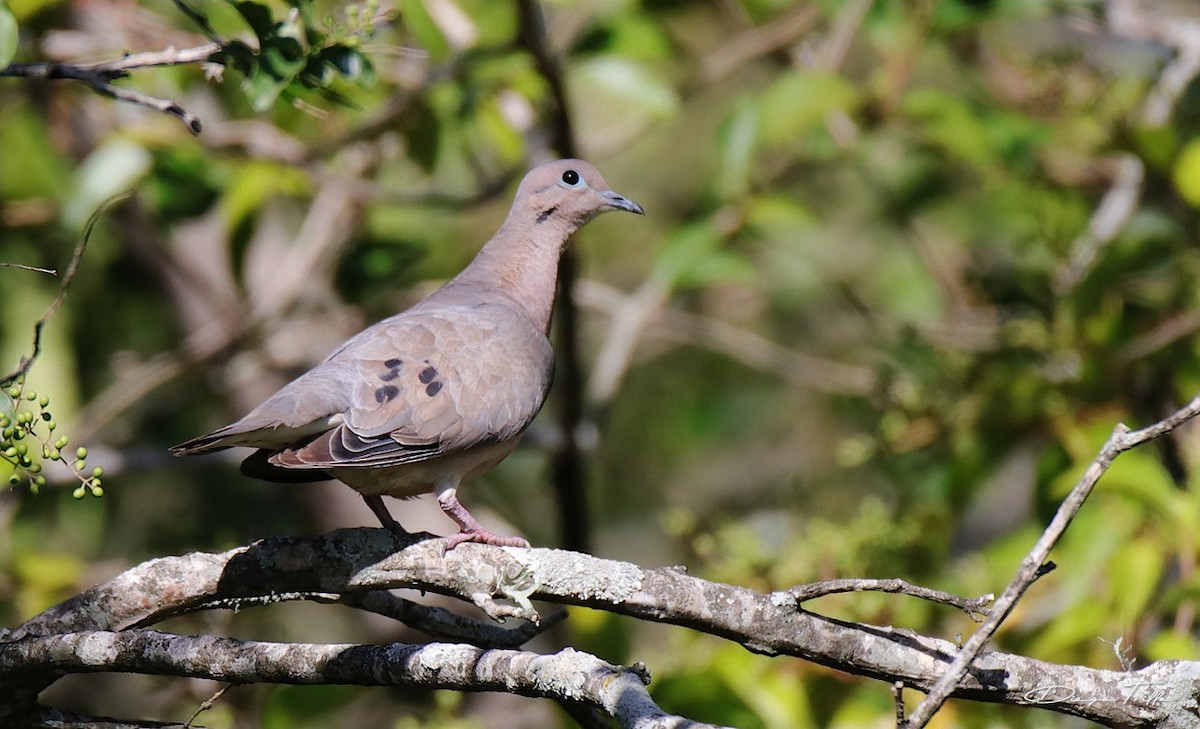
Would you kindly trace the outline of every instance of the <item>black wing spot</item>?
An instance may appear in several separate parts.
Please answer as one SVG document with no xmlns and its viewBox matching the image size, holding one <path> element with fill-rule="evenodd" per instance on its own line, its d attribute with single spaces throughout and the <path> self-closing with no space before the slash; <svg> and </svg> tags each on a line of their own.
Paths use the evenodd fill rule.
<svg viewBox="0 0 1200 729">
<path fill-rule="evenodd" d="M 375 390 L 375 398 L 377 402 L 381 404 L 390 401 L 399 395 L 399 388 L 393 385 L 385 385 Z"/>
<path fill-rule="evenodd" d="M 537 218 L 535 222 L 539 224 L 544 222 L 552 215 L 557 211 L 557 206 L 554 206 L 540 213 Z"/>
<path fill-rule="evenodd" d="M 438 372 L 436 368 L 432 366 L 428 366 L 419 373 L 418 378 L 422 384 L 428 384 L 434 380 L 437 376 Z"/>
<path fill-rule="evenodd" d="M 402 364 L 402 360 L 398 358 L 390 358 L 383 363 L 386 368 L 393 369 L 398 368 Z"/>
<path fill-rule="evenodd" d="M 383 382 L 389 382 L 397 378 L 400 374 L 399 369 L 390 369 L 381 374 L 378 379 Z"/>
<path fill-rule="evenodd" d="M 429 397 L 434 397 L 443 389 L 443 383 L 439 381 L 433 381 L 426 386 L 425 391 Z"/>
</svg>

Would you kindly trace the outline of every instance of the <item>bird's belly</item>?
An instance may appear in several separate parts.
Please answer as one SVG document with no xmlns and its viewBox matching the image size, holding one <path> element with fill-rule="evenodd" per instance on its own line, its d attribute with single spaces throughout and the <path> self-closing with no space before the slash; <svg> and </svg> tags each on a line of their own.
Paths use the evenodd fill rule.
<svg viewBox="0 0 1200 729">
<path fill-rule="evenodd" d="M 410 498 L 433 490 L 439 482 L 466 480 L 485 473 L 509 455 L 517 446 L 520 438 L 514 438 L 505 442 L 485 445 L 463 452 L 450 454 L 419 462 L 384 468 L 352 468 L 328 469 L 331 475 L 366 496 L 387 495 L 399 498 Z"/>
</svg>

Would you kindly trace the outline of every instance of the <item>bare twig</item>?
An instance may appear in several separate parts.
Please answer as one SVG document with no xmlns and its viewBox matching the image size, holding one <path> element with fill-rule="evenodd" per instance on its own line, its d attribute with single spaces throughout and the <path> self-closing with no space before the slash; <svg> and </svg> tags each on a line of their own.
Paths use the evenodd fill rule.
<svg viewBox="0 0 1200 729">
<path fill-rule="evenodd" d="M 645 324 L 651 328 L 653 337 L 663 341 L 701 346 L 723 354 L 755 368 L 776 372 L 799 386 L 822 392 L 838 394 L 867 395 L 878 387 L 878 379 L 873 370 L 867 367 L 838 362 L 789 349 L 747 329 L 713 318 L 699 315 L 669 306 L 663 306 Z M 603 314 L 618 312 L 626 305 L 627 295 L 614 288 L 593 280 L 581 280 L 576 290 L 576 297 L 581 305 Z M 593 392 L 599 392 L 598 384 L 593 386 Z M 597 371 L 601 371 L 598 357 Z"/>
<path fill-rule="evenodd" d="M 795 597 L 798 604 L 827 595 L 851 592 L 875 591 L 906 595 L 958 608 L 962 610 L 978 622 L 987 614 L 987 606 L 996 598 L 992 593 L 974 598 L 965 598 L 946 592 L 912 584 L 900 578 L 884 579 L 863 579 L 849 578 L 830 580 L 798 586 L 787 591 Z"/>
<path fill-rule="evenodd" d="M 198 47 L 183 49 L 171 47 L 159 51 L 131 54 L 115 60 L 88 64 L 74 64 L 51 62 L 12 64 L 0 70 L 0 77 L 19 77 L 52 80 L 65 79 L 79 81 L 86 84 L 98 93 L 122 101 L 139 105 L 172 115 L 184 122 L 193 134 L 201 133 L 201 123 L 199 119 L 173 101 L 114 86 L 113 81 L 129 76 L 129 71 L 134 69 L 163 66 L 184 65 L 204 62 L 221 47 L 216 43 L 209 43 Z"/>
<path fill-rule="evenodd" d="M 1126 227 L 1136 211 L 1145 178 L 1145 165 L 1139 157 L 1131 153 L 1122 153 L 1114 159 L 1111 185 L 1090 218 L 1086 231 L 1073 242 L 1068 262 L 1057 271 L 1054 282 L 1055 291 L 1060 295 L 1071 290 L 1084 279 L 1093 266 L 1099 255 Z"/>
<path fill-rule="evenodd" d="M 578 277 L 578 257 L 569 246 L 560 259 L 558 278 L 559 295 L 556 310 L 556 375 L 559 407 L 558 424 L 561 436 L 552 458 L 553 487 L 557 498 L 560 526 L 560 544 L 568 549 L 587 551 L 590 543 L 590 519 L 586 488 L 586 465 L 578 434 L 584 418 L 584 381 L 580 358 L 578 310 L 572 296 Z M 550 146 L 559 157 L 570 158 L 578 156 L 562 69 L 550 44 L 540 3 L 536 0 L 518 0 L 518 42 L 530 55 L 538 73 L 548 85 L 554 105 L 550 118 Z"/>
<path fill-rule="evenodd" d="M 185 727 L 191 727 L 193 723 L 201 713 L 212 709 L 224 694 L 233 684 L 227 683 L 222 686 L 211 696 L 202 702 L 188 719 L 185 723 Z"/>
<path fill-rule="evenodd" d="M 905 687 L 903 681 L 897 681 L 892 684 L 892 692 L 895 709 L 895 719 L 898 727 L 902 724 L 906 713 L 903 695 L 903 691 Z"/>
<path fill-rule="evenodd" d="M 545 616 L 537 623 L 526 621 L 513 628 L 505 628 L 475 620 L 439 607 L 420 604 L 397 596 L 385 591 L 358 592 L 339 596 L 338 602 L 397 620 L 436 639 L 464 642 L 481 647 L 496 648 L 517 648 L 554 625 L 563 621 L 567 615 L 565 610 L 558 610 Z"/>
<path fill-rule="evenodd" d="M 1027 588 L 1044 572 L 1049 554 L 1085 502 L 1095 485 L 1120 453 L 1172 431 L 1200 414 L 1200 395 L 1187 405 L 1159 422 L 1137 431 L 1131 431 L 1126 425 L 1118 424 L 1079 482 L 1074 486 L 1037 542 L 1023 560 L 1014 578 L 996 601 L 988 617 L 968 640 L 951 665 L 932 687 L 904 724 L 904 729 L 921 729 L 956 689 L 988 641 L 1011 612 Z"/>
<path fill-rule="evenodd" d="M 721 80 L 748 62 L 793 43 L 814 28 L 821 15 L 820 5 L 813 3 L 803 3 L 765 24 L 739 33 L 702 59 L 700 63 L 700 77 L 706 84 Z"/>
<path fill-rule="evenodd" d="M 215 43 L 223 45 L 225 41 L 212 26 L 206 16 L 195 8 L 185 0 L 171 0 L 177 9 L 200 27 L 206 36 Z"/>
<path fill-rule="evenodd" d="M 35 323 L 32 345 L 30 354 L 21 358 L 17 368 L 0 379 L 0 386 L 5 386 L 26 375 L 41 352 L 41 337 L 44 327 L 65 301 L 95 226 L 103 213 L 116 204 L 127 198 L 130 193 L 123 193 L 107 200 L 92 214 L 87 223 L 79 241 L 76 245 L 69 263 L 60 282 L 56 295 L 41 316 Z"/>
<path fill-rule="evenodd" d="M 0 268 L 9 268 L 32 272 L 40 273 L 52 276 L 57 276 L 57 271 L 58 270 L 23 264 L 6 262 L 0 262 Z"/>
</svg>

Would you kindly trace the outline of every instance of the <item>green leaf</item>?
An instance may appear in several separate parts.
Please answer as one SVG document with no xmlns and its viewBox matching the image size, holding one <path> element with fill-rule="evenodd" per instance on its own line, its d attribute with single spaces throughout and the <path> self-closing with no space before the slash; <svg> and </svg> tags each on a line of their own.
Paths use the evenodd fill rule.
<svg viewBox="0 0 1200 729">
<path fill-rule="evenodd" d="M 680 102 L 677 92 L 662 79 L 662 75 L 653 73 L 646 65 L 614 56 L 605 56 L 582 62 L 573 69 L 576 83 L 588 92 L 615 101 L 622 115 L 635 110 L 653 117 L 662 118 L 670 116 L 678 110 Z"/>
<path fill-rule="evenodd" d="M 719 281 L 744 280 L 755 275 L 753 267 L 737 254 L 720 248 L 724 240 L 710 220 L 681 226 L 666 241 L 654 265 L 654 275 L 664 281 L 672 288 L 692 288 Z"/>
<path fill-rule="evenodd" d="M 270 199 L 284 195 L 301 195 L 310 191 L 310 182 L 304 173 L 293 167 L 269 162 L 257 162 L 244 165 L 237 171 L 237 175 L 227 187 L 222 202 L 222 213 L 230 228 L 238 227 L 249 216 L 256 212 Z"/>
<path fill-rule="evenodd" d="M 19 39 L 17 22 L 5 1 L 0 0 L 0 69 L 8 66 L 15 55 Z"/>
<path fill-rule="evenodd" d="M 1200 137 L 1186 143 L 1176 160 L 1172 173 L 1172 179 L 1181 197 L 1194 207 L 1200 207 Z"/>
<path fill-rule="evenodd" d="M 749 189 L 751 165 L 758 137 L 758 131 L 760 123 L 757 105 L 747 98 L 737 103 L 729 116 L 718 130 L 717 141 L 722 171 L 717 177 L 720 193 L 728 197 L 737 197 L 745 194 Z"/>
<path fill-rule="evenodd" d="M 142 179 L 150 170 L 153 162 L 152 155 L 142 146 L 130 140 L 118 137 L 107 142 L 89 155 L 77 170 L 73 189 L 64 204 L 63 217 L 73 228 L 81 230 L 88 219 L 100 204 L 115 195 L 127 191 Z"/>
<path fill-rule="evenodd" d="M 266 5 L 248 0 L 241 0 L 235 4 L 236 8 L 259 39 L 263 40 L 272 36 L 275 28 L 275 21 L 270 10 Z"/>
<path fill-rule="evenodd" d="M 444 60 L 448 57 L 450 49 L 449 43 L 429 14 L 422 0 L 400 0 L 399 5 L 400 16 L 404 19 L 406 28 L 413 33 L 419 46 L 428 51 L 432 60 L 436 62 Z"/>
<path fill-rule="evenodd" d="M 356 48 L 343 44 L 336 44 L 321 50 L 318 55 L 319 60 L 341 74 L 346 80 L 354 82 L 365 88 L 370 87 L 375 82 L 375 70 L 370 58 Z"/>
<path fill-rule="evenodd" d="M 860 102 L 859 94 L 847 80 L 838 75 L 791 73 L 782 77 L 766 90 L 759 100 L 762 138 L 769 144 L 780 144 L 790 142 L 817 125 L 823 125 L 827 115 L 836 110 L 852 110 Z"/>
<path fill-rule="evenodd" d="M 427 174 L 432 172 L 436 165 L 440 146 L 442 127 L 432 108 L 423 100 L 417 99 L 409 109 L 400 122 L 400 131 L 407 144 L 407 155 L 421 167 Z"/>
</svg>

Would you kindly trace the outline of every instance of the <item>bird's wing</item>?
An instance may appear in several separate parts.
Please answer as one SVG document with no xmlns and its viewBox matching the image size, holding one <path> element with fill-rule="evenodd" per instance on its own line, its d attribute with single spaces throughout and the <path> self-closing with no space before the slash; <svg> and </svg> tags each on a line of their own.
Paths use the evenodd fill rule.
<svg viewBox="0 0 1200 729">
<path fill-rule="evenodd" d="M 544 334 L 510 308 L 496 305 L 480 305 L 397 317 L 381 323 L 366 336 L 356 337 L 322 366 L 346 367 L 350 400 L 339 421 L 310 441 L 279 451 L 270 462 L 286 468 L 379 468 L 410 463 L 465 450 L 481 444 L 504 442 L 520 434 L 534 418 L 543 403 L 552 375 L 553 351 Z"/>
</svg>

